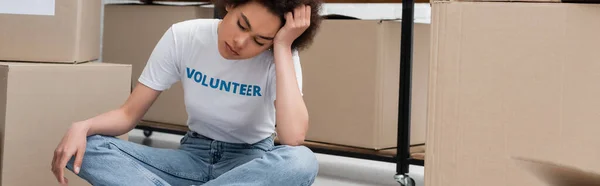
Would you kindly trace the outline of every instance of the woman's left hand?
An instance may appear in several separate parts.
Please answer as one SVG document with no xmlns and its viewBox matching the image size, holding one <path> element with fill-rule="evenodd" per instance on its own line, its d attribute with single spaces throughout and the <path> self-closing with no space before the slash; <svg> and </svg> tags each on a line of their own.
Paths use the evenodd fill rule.
<svg viewBox="0 0 600 186">
<path fill-rule="evenodd" d="M 311 7 L 307 5 L 302 5 L 295 8 L 293 13 L 289 12 L 285 15 L 286 23 L 283 28 L 278 31 L 274 40 L 274 45 L 279 45 L 283 46 L 290 47 L 295 39 L 296 39 L 310 26 L 311 14 Z"/>
</svg>

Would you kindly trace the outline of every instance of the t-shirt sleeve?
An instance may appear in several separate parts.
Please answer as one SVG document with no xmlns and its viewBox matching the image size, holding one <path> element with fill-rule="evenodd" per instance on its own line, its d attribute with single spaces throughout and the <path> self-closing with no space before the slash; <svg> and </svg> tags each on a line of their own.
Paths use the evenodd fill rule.
<svg viewBox="0 0 600 186">
<path fill-rule="evenodd" d="M 180 80 L 180 56 L 179 58 L 177 43 L 173 27 L 171 27 L 166 31 L 153 50 L 138 80 L 141 83 L 157 91 L 163 91 L 171 87 L 171 85 Z"/>
<path fill-rule="evenodd" d="M 293 63 L 294 65 L 297 83 L 301 94 L 303 95 L 303 82 L 302 71 L 300 62 L 300 58 L 298 52 L 299 51 L 294 51 L 292 54 Z M 276 100 L 276 72 L 275 65 L 273 65 L 270 70 L 270 86 L 269 93 L 271 96 L 272 100 Z"/>
</svg>

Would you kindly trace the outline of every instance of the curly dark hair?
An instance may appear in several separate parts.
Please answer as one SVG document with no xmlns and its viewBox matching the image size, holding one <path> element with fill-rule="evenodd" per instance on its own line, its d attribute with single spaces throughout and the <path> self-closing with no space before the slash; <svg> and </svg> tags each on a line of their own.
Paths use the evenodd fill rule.
<svg viewBox="0 0 600 186">
<path fill-rule="evenodd" d="M 285 26 L 285 13 L 292 11 L 297 7 L 301 5 L 307 5 L 311 7 L 311 12 L 310 25 L 305 32 L 298 37 L 292 44 L 291 48 L 300 51 L 305 49 L 309 47 L 313 40 L 318 30 L 321 23 L 321 17 L 319 13 L 321 9 L 322 0 L 216 0 L 215 5 L 215 11 L 217 11 L 217 15 L 222 18 L 226 15 L 225 6 L 229 5 L 235 7 L 242 5 L 249 2 L 254 1 L 259 3 L 263 5 L 274 14 L 279 16 L 282 24 L 281 27 Z"/>
</svg>

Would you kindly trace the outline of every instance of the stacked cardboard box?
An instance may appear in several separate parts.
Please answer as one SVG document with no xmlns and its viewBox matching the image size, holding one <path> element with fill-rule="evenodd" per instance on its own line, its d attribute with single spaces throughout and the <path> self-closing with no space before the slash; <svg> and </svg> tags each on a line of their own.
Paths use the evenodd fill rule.
<svg viewBox="0 0 600 186">
<path fill-rule="evenodd" d="M 46 185 L 58 182 L 49 168 L 56 147 L 73 122 L 80 121 L 119 107 L 129 96 L 131 65 L 90 62 L 98 59 L 100 42 L 100 12 L 102 4 L 100 0 L 56 0 L 46 3 L 30 4 L 25 1 L 0 1 L 0 55 L 0 117 L 0 185 Z M 90 185 L 69 171 L 64 172 L 72 186 Z M 128 139 L 125 134 L 121 139 Z"/>
<path fill-rule="evenodd" d="M 332 18 L 323 21 L 319 32 L 310 48 L 300 53 L 303 73 L 303 88 L 304 98 L 310 114 L 310 125 L 306 140 L 348 146 L 372 149 L 382 149 L 396 147 L 397 142 L 400 51 L 401 22 L 393 20 L 361 20 L 344 18 L 340 19 L 332 19 L 340 16 L 327 16 Z M 430 25 L 426 23 L 416 23 L 414 27 L 414 49 L 411 127 L 411 144 L 425 144 L 425 131 L 427 96 L 427 84 L 430 43 Z"/>
<path fill-rule="evenodd" d="M 6 61 L 30 61 L 45 62 L 68 63 L 78 63 L 98 59 L 99 53 L 101 1 L 97 0 L 84 1 L 80 0 L 56 0 L 55 3 L 47 3 L 31 4 L 27 1 L 21 2 L 12 2 L 4 1 L 0 4 L 2 12 L 0 12 L 0 44 L 0 59 Z"/>
<path fill-rule="evenodd" d="M 600 172 L 600 141 L 598 135 L 600 116 L 600 87 L 598 83 L 600 76 L 600 54 L 597 47 L 600 42 L 600 5 L 551 2 L 470 2 L 437 0 L 432 3 L 432 58 L 431 62 L 425 182 L 427 186 L 493 186 L 518 185 L 537 186 L 598 185 L 598 183 L 576 183 L 583 177 L 573 176 L 574 171 L 553 166 L 534 166 L 535 174 L 521 167 L 516 159 L 525 158 L 571 167 L 591 172 Z"/>
<path fill-rule="evenodd" d="M 132 87 L 136 85 L 139 77 L 142 72 L 153 49 L 166 30 L 173 24 L 182 21 L 193 19 L 208 18 L 212 18 L 214 9 L 209 7 L 194 5 L 183 6 L 167 5 L 143 5 L 121 4 L 111 4 L 105 6 L 103 43 L 102 54 L 103 60 L 119 63 L 133 65 L 133 72 L 131 77 Z M 161 93 L 161 95 L 154 103 L 143 118 L 143 120 L 160 123 L 187 126 L 187 114 L 184 103 L 183 94 L 183 87 L 179 81 L 169 89 Z"/>
</svg>

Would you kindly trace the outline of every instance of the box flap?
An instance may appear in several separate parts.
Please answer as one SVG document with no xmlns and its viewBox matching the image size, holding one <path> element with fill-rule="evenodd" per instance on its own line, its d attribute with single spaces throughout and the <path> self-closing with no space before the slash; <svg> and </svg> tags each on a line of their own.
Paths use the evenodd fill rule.
<svg viewBox="0 0 600 186">
<path fill-rule="evenodd" d="M 551 186 L 600 186 L 600 174 L 591 172 L 587 172 L 583 170 L 576 168 L 564 165 L 562 165 L 550 162 L 520 157 L 516 157 L 514 158 L 518 165 L 526 170 L 535 176 Z"/>
</svg>

